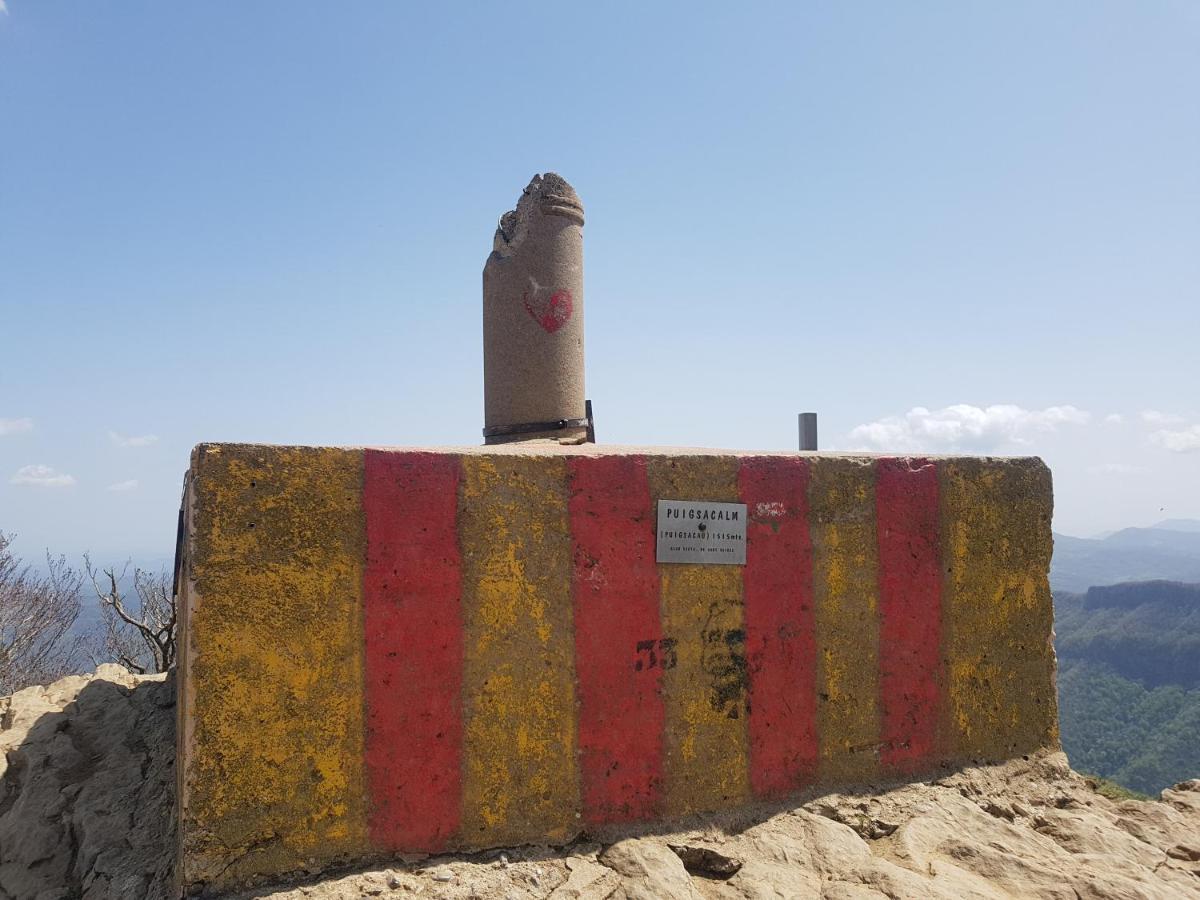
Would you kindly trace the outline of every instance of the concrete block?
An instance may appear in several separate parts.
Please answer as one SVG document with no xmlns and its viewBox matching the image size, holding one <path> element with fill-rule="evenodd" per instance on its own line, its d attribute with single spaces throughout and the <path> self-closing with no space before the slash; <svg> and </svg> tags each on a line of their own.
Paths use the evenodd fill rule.
<svg viewBox="0 0 1200 900">
<path fill-rule="evenodd" d="M 789 797 L 815 787 L 928 774 L 967 760 L 1001 760 L 1058 744 L 1048 575 L 1051 547 L 1050 471 L 1037 459 L 925 458 L 562 446 L 546 443 L 449 450 L 341 449 L 206 444 L 194 451 L 187 487 L 180 675 L 180 876 L 184 886 L 238 887 L 269 876 L 397 854 L 567 841 L 578 835 Z M 747 503 L 747 565 L 656 564 L 655 502 L 660 498 Z"/>
</svg>

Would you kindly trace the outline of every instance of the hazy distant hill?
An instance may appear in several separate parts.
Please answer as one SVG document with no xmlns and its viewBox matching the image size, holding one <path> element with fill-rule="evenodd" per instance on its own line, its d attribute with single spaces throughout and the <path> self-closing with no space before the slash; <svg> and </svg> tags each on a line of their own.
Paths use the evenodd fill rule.
<svg viewBox="0 0 1200 900">
<path fill-rule="evenodd" d="M 1100 539 L 1079 538 L 1056 534 L 1050 577 L 1051 585 L 1056 591 L 1082 592 L 1093 586 L 1160 579 L 1188 582 L 1200 582 L 1200 521 L 1176 519 L 1162 522 L 1151 528 L 1127 528 Z"/>
<path fill-rule="evenodd" d="M 1064 747 L 1075 768 L 1108 777 L 1128 787 L 1152 794 L 1200 770 L 1200 585 L 1153 581 L 1092 588 L 1083 594 L 1055 591 L 1056 643 L 1059 659 L 1060 725 Z"/>
<path fill-rule="evenodd" d="M 1183 532 L 1200 533 L 1200 520 L 1186 519 L 1168 519 L 1151 526 L 1154 529 L 1158 529 Z"/>
</svg>

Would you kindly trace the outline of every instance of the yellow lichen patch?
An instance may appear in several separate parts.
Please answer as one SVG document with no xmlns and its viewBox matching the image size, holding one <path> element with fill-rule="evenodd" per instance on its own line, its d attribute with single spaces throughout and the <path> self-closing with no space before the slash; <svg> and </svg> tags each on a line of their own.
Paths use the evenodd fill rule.
<svg viewBox="0 0 1200 900">
<path fill-rule="evenodd" d="M 749 795 L 747 717 L 747 683 L 742 576 L 741 566 L 673 564 L 660 566 L 661 613 L 664 638 L 675 640 L 676 666 L 663 672 L 662 685 L 665 707 L 665 806 L 670 815 L 725 808 L 744 801 Z M 737 460 L 732 458 L 691 456 L 687 457 L 651 457 L 648 468 L 651 499 L 674 499 L 738 502 Z"/>
<path fill-rule="evenodd" d="M 363 548 L 361 507 L 362 452 L 358 451 L 229 446 L 197 449 L 191 474 L 194 500 L 186 643 L 191 710 L 181 763 L 189 800 L 181 818 L 187 880 L 214 879 L 216 884 L 237 883 L 259 873 L 281 874 L 366 849 L 362 748 L 361 563 Z"/>
<path fill-rule="evenodd" d="M 940 487 L 946 570 L 943 603 L 943 644 L 947 665 L 948 687 L 943 721 L 947 746 L 960 758 L 1003 759 L 1057 743 L 1057 712 L 1053 678 L 1054 660 L 1051 644 L 1052 604 L 1047 580 L 1051 549 L 1050 523 L 1052 506 L 1049 472 L 1039 460 L 958 459 L 940 464 Z"/>
<path fill-rule="evenodd" d="M 813 558 L 818 699 L 817 716 L 820 745 L 820 772 L 822 780 L 843 780 L 870 776 L 877 770 L 880 729 L 878 694 L 878 568 L 875 523 L 874 467 L 868 461 L 837 458 L 822 458 L 811 461 L 809 496 Z"/>
<path fill-rule="evenodd" d="M 463 456 L 464 481 L 461 490 L 460 541 L 463 563 L 463 603 L 466 657 L 464 661 L 464 764 L 463 843 L 476 847 L 569 839 L 578 828 L 579 790 L 575 759 L 574 639 L 571 588 L 571 552 L 564 458 Z"/>
</svg>

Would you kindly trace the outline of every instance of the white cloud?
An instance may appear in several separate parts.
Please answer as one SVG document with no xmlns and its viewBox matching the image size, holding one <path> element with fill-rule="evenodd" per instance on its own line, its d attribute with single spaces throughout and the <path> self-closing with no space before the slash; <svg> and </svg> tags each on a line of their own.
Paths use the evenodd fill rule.
<svg viewBox="0 0 1200 900">
<path fill-rule="evenodd" d="M 1095 474 L 1129 474 L 1138 473 L 1146 471 L 1146 467 L 1142 466 L 1119 463 L 1105 463 L 1087 467 L 1087 472 Z"/>
<path fill-rule="evenodd" d="M 1186 421 L 1184 417 L 1174 414 L 1170 414 L 1151 409 L 1143 411 L 1141 415 L 1142 420 L 1148 424 L 1159 426 L 1165 426 L 1182 424 Z"/>
<path fill-rule="evenodd" d="M 8 15 L 8 11 L 5 0 L 0 0 L 0 14 Z"/>
<path fill-rule="evenodd" d="M 1150 440 L 1170 451 L 1179 453 L 1196 451 L 1200 450 L 1200 424 L 1196 424 L 1181 430 L 1173 430 L 1163 429 L 1150 434 Z"/>
<path fill-rule="evenodd" d="M 5 419 L 0 417 L 0 436 L 11 434 L 27 432 L 33 429 L 33 419 L 27 418 Z M 2 5 L 2 0 L 0 0 L 0 5 Z"/>
<path fill-rule="evenodd" d="M 137 436 L 127 436 L 111 430 L 108 433 L 110 440 L 116 445 L 122 447 L 142 447 L 150 445 L 158 441 L 158 437 L 152 434 Z"/>
<path fill-rule="evenodd" d="M 995 405 L 983 408 L 962 403 L 934 411 L 921 407 L 914 408 L 902 416 L 887 417 L 872 423 L 857 426 L 849 434 L 850 441 L 857 447 L 902 452 L 968 449 L 978 451 L 993 450 L 1005 444 L 1028 444 L 1032 434 L 1051 432 L 1063 425 L 1084 425 L 1090 420 L 1090 414 L 1069 405 L 1049 407 L 1041 410 L 1027 410 L 1015 405 Z"/>
<path fill-rule="evenodd" d="M 113 492 L 125 492 L 137 489 L 139 483 L 135 478 L 110 484 L 105 490 Z"/>
<path fill-rule="evenodd" d="M 1123 417 L 1117 413 L 1113 413 L 1106 416 L 1103 420 L 1105 424 L 1114 425 L 1121 425 L 1123 422 Z"/>
<path fill-rule="evenodd" d="M 27 465 L 18 470 L 11 480 L 11 484 L 47 487 L 68 487 L 77 483 L 74 477 L 68 474 L 60 473 L 47 465 Z"/>
</svg>

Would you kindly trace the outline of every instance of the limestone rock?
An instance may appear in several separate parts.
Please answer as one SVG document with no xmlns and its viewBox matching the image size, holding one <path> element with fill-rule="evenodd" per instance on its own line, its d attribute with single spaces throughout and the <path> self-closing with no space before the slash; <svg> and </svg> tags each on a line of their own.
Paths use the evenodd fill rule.
<svg viewBox="0 0 1200 900">
<path fill-rule="evenodd" d="M 549 896 L 553 900 L 604 900 L 611 895 L 621 882 L 620 876 L 613 870 L 596 862 L 585 859 L 567 858 L 569 873 L 568 880 L 555 889 Z"/>
<path fill-rule="evenodd" d="M 614 844 L 601 854 L 600 861 L 623 877 L 623 883 L 612 896 L 621 900 L 701 900 L 701 896 L 693 885 L 691 877 L 685 869 L 682 860 L 666 845 L 647 839 L 627 839 Z"/>
<path fill-rule="evenodd" d="M 163 676 L 139 678 L 119 666 L 105 665 L 93 676 L 72 676 L 45 687 L 32 687 L 0 701 L 0 886 L 0 898 L 47 900 L 57 896 L 95 900 L 106 898 L 167 898 L 170 893 L 174 836 L 174 686 Z"/>
</svg>

